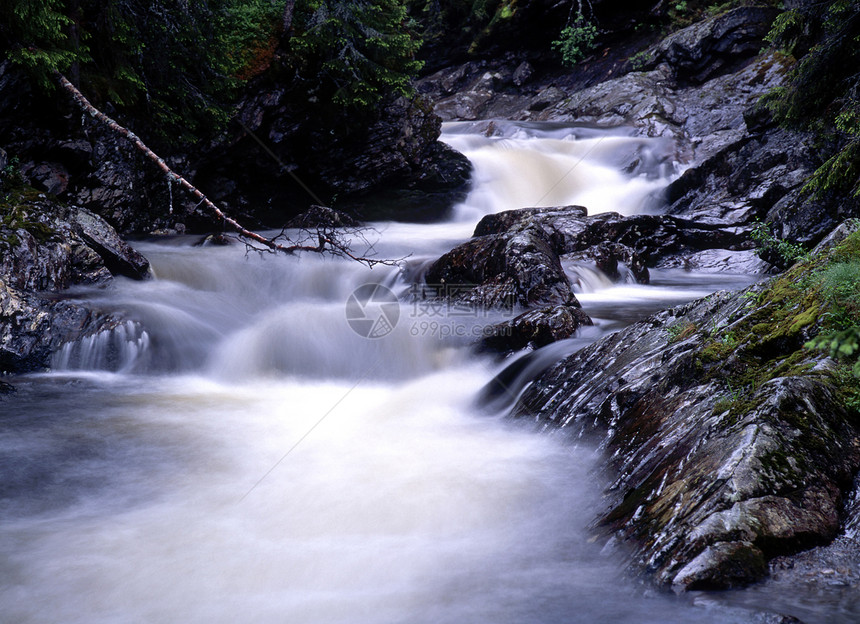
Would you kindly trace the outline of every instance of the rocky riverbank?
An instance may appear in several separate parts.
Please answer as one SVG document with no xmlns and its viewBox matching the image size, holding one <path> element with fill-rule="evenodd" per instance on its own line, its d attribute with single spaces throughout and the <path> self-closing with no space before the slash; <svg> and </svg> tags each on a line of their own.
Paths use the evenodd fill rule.
<svg viewBox="0 0 860 624">
<path fill-rule="evenodd" d="M 148 279 L 149 262 L 121 239 L 112 227 L 100 217 L 80 206 L 60 204 L 42 193 L 30 190 L 13 190 L 8 193 L 2 206 L 4 215 L 0 234 L 0 372 L 22 372 L 50 367 L 52 356 L 63 344 L 115 328 L 122 320 L 81 304 L 64 301 L 64 291 L 76 285 L 92 285 L 107 287 L 115 274 L 135 279 Z"/>
<path fill-rule="evenodd" d="M 723 293 L 657 314 L 570 356 L 540 376 L 522 395 L 514 415 L 597 441 L 608 458 L 604 469 L 606 505 L 597 522 L 597 532 L 632 546 L 637 565 L 661 583 L 680 589 L 713 589 L 743 585 L 766 576 L 768 559 L 830 542 L 839 532 L 860 462 L 860 447 L 855 400 L 844 393 L 838 364 L 802 346 L 820 330 L 824 299 L 811 300 L 795 285 L 801 274 L 816 274 L 833 258 L 855 253 L 857 234 L 840 246 L 820 251 L 785 275 L 738 293 Z"/>
</svg>

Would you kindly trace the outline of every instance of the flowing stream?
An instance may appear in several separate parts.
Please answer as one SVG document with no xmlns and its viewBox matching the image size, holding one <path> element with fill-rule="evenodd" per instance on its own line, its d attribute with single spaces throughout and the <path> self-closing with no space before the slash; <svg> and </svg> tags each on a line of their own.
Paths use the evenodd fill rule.
<svg viewBox="0 0 860 624">
<path fill-rule="evenodd" d="M 747 614 L 698 599 L 659 594 L 625 577 L 618 556 L 589 540 L 588 526 L 600 504 L 599 484 L 589 475 L 598 458 L 594 450 L 504 419 L 504 406 L 489 414 L 474 407 L 478 391 L 500 371 L 500 363 L 473 355 L 465 344 L 496 318 L 479 314 L 458 316 L 403 299 L 395 313 L 389 301 L 359 297 L 359 309 L 383 315 L 389 326 L 374 339 L 356 319 L 352 294 L 364 283 L 380 283 L 401 296 L 410 290 L 400 270 L 308 255 L 295 258 L 247 253 L 242 246 L 194 247 L 192 238 L 137 244 L 154 266 L 155 279 L 143 283 L 119 279 L 106 291 L 80 291 L 74 295 L 128 320 L 113 331 L 71 345 L 56 355 L 53 372 L 15 378 L 18 394 L 0 404 L 0 620 L 21 623 L 183 622 L 462 623 L 653 622 L 743 622 Z M 548 125 L 499 124 L 493 137 L 472 123 L 447 125 L 445 139 L 476 163 L 473 191 L 444 224 L 378 223 L 371 241 L 381 257 L 409 257 L 410 266 L 419 267 L 468 237 L 482 214 L 524 206 L 578 204 L 630 214 L 645 209 L 676 172 L 671 145 L 615 133 Z M 580 298 L 598 326 L 545 351 L 550 360 L 658 309 L 724 288 L 738 288 L 752 277 L 653 272 L 653 285 L 612 284 L 595 271 L 580 267 Z"/>
</svg>

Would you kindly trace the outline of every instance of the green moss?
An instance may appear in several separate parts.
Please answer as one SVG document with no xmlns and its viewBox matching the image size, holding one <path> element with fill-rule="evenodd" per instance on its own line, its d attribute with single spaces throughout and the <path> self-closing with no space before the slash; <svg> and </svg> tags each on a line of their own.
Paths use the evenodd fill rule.
<svg viewBox="0 0 860 624">
<path fill-rule="evenodd" d="M 25 187 L 7 194 L 0 201 L 0 247 L 12 249 L 21 243 L 17 232 L 21 230 L 28 231 L 39 243 L 45 243 L 55 238 L 57 233 L 53 228 L 34 217 L 36 211 L 35 202 L 42 196 L 36 189 Z"/>
<path fill-rule="evenodd" d="M 790 335 L 796 334 L 806 327 L 815 323 L 819 317 L 822 306 L 818 305 L 815 305 L 808 308 L 796 316 L 794 318 L 792 323 L 789 328 L 787 333 Z"/>
<path fill-rule="evenodd" d="M 731 346 L 725 343 L 714 341 L 701 350 L 700 355 L 701 360 L 705 363 L 718 362 L 723 360 L 734 350 Z"/>
<path fill-rule="evenodd" d="M 728 335 L 714 336 L 703 344 L 696 357 L 697 369 L 705 381 L 716 382 L 724 387 L 724 395 L 714 406 L 714 414 L 727 414 L 735 422 L 760 405 L 757 390 L 768 381 L 781 377 L 824 375 L 821 371 L 814 371 L 818 356 L 803 345 L 812 337 L 836 328 L 860 326 L 860 233 L 855 233 L 830 251 L 803 260 L 750 297 L 746 315 L 733 324 Z M 842 372 L 839 383 L 833 383 L 848 405 L 856 411 L 860 408 L 860 377 Z M 809 427 L 801 415 L 782 415 L 800 429 Z M 842 363 L 840 370 L 851 370 L 850 366 Z"/>
</svg>

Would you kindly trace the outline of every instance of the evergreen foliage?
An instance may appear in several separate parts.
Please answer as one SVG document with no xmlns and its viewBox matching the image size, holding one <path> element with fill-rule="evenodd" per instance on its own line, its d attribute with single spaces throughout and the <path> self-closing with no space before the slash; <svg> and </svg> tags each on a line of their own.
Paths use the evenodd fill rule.
<svg viewBox="0 0 860 624">
<path fill-rule="evenodd" d="M 53 71 L 79 73 L 81 85 L 97 103 L 109 102 L 128 112 L 142 114 L 152 119 L 159 135 L 189 141 L 222 128 L 231 113 L 231 102 L 241 81 L 237 78 L 259 39 L 268 40 L 277 26 L 284 2 L 277 0 L 208 0 L 193 2 L 181 0 L 11 0 L 2 5 L 3 37 L 12 61 L 26 68 L 43 88 L 52 83 Z"/>
<path fill-rule="evenodd" d="M 768 39 L 788 53 L 799 57 L 786 85 L 775 89 L 765 97 L 765 103 L 779 121 L 786 126 L 817 131 L 837 142 L 839 148 L 812 176 L 806 186 L 808 190 L 820 195 L 832 192 L 860 195 L 860 3 L 856 0 L 831 0 L 826 2 L 808 3 L 804 6 L 784 12 L 775 21 Z"/>
<path fill-rule="evenodd" d="M 0 33 L 13 61 L 29 70 L 42 87 L 52 83 L 52 73 L 75 71 L 79 85 L 98 106 L 110 101 L 122 113 L 150 117 L 157 138 L 173 141 L 195 141 L 220 131 L 231 117 L 239 86 L 268 66 L 281 39 L 281 26 L 286 0 L 9 0 L 2 5 Z M 402 0 L 298 0 L 294 7 L 291 36 L 285 46 L 287 66 L 307 84 L 311 99 L 325 106 L 362 112 L 372 109 L 386 94 L 410 95 L 411 81 L 421 64 L 413 57 L 421 42 L 414 33 Z"/>
<path fill-rule="evenodd" d="M 400 0 L 304 0 L 296 3 L 293 22 L 295 31 L 289 42 L 292 63 L 310 86 L 311 96 L 324 106 L 333 105 L 360 113 L 369 111 L 387 94 L 412 95 L 411 81 L 423 65 L 413 57 L 422 43 L 414 31 L 405 6 Z"/>
<path fill-rule="evenodd" d="M 73 63 L 89 59 L 86 46 L 71 36 L 74 21 L 68 11 L 67 3 L 63 0 L 11 0 L 0 4 L 0 42 L 7 51 L 8 57 L 11 61 L 24 67 L 32 73 L 41 86 L 45 87 L 51 83 L 50 75 L 53 70 L 66 71 Z"/>
</svg>

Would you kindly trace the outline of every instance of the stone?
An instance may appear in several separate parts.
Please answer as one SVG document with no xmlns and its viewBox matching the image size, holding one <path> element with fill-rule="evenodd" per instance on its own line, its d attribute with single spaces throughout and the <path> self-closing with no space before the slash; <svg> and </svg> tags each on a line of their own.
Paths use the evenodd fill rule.
<svg viewBox="0 0 860 624">
<path fill-rule="evenodd" d="M 580 327 L 593 325 L 592 321 L 580 307 L 568 305 L 558 305 L 528 311 L 508 321 L 496 324 L 490 329 L 478 343 L 477 347 L 479 351 L 507 354 L 527 348 L 536 349 L 557 341 L 573 337 Z"/>
<path fill-rule="evenodd" d="M 69 173 L 64 166 L 58 163 L 42 163 L 31 167 L 25 167 L 22 171 L 29 180 L 32 185 L 38 189 L 52 195 L 61 195 L 67 190 L 69 183 Z"/>
<path fill-rule="evenodd" d="M 28 201 L 22 206 L 26 219 L 11 237 L 8 229 L 0 228 L 0 246 L 4 247 L 0 260 L 0 373 L 18 373 L 50 367 L 52 356 L 64 343 L 116 327 L 120 319 L 63 299 L 60 293 L 73 285 L 107 286 L 112 279 L 111 269 L 139 280 L 148 275 L 148 262 L 119 238 L 115 231 L 101 218 L 80 207 L 62 205 L 49 198 Z"/>
<path fill-rule="evenodd" d="M 325 206 L 312 205 L 308 210 L 287 222 L 286 227 L 305 229 L 355 227 L 360 224 L 356 219 L 344 213 Z"/>
<path fill-rule="evenodd" d="M 526 223 L 514 227 L 502 234 L 475 237 L 442 256 L 427 269 L 424 280 L 428 285 L 446 287 L 449 296 L 459 301 L 482 308 L 519 306 L 526 308 L 538 305 L 557 304 L 578 305 L 567 277 L 545 231 Z"/>
<path fill-rule="evenodd" d="M 641 255 L 635 250 L 624 244 L 604 241 L 575 253 L 566 254 L 565 258 L 574 261 L 591 261 L 607 277 L 614 282 L 625 281 L 624 277 L 619 269 L 619 263 L 623 263 L 636 283 L 648 284 L 650 280 L 649 272 Z"/>
<path fill-rule="evenodd" d="M 514 84 L 519 87 L 526 83 L 534 74 L 534 68 L 528 61 L 524 61 L 518 65 L 514 71 L 512 78 Z"/>
<path fill-rule="evenodd" d="M 707 590 L 728 589 L 745 586 L 761 578 L 766 574 L 767 566 L 762 551 L 749 542 L 723 542 L 709 546 L 678 573 L 673 582 L 673 588 L 680 590 Z"/>
<path fill-rule="evenodd" d="M 129 245 L 99 216 L 83 208 L 72 206 L 66 212 L 65 217 L 89 247 L 93 249 L 101 258 L 107 268 L 115 275 L 121 275 L 135 279 L 145 279 L 150 277 L 148 260 Z"/>
<path fill-rule="evenodd" d="M 779 10 L 767 7 L 740 7 L 694 24 L 671 34 L 650 51 L 650 61 L 645 67 L 667 62 L 677 77 L 696 83 L 701 83 L 732 66 L 736 66 L 745 60 L 758 54 L 764 44 L 764 38 L 768 33 L 772 23 Z"/>
</svg>

